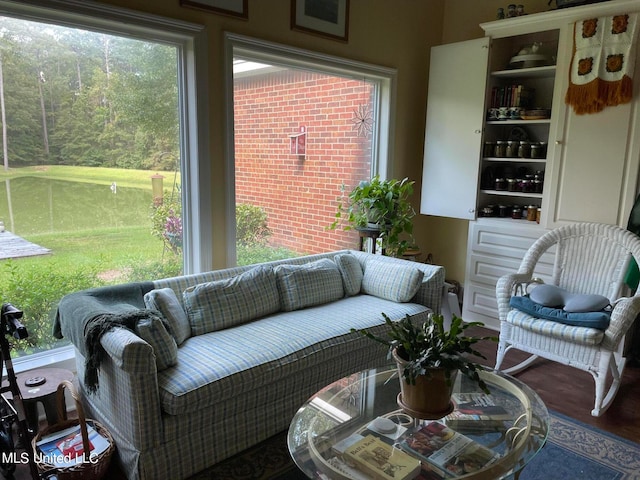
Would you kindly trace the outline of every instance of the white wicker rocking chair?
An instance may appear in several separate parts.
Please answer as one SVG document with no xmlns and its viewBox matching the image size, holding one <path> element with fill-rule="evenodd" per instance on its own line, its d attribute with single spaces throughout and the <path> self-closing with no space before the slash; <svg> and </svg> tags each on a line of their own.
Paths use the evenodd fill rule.
<svg viewBox="0 0 640 480">
<path fill-rule="evenodd" d="M 513 348 L 533 354 L 524 361 L 503 371 L 507 373 L 516 373 L 531 365 L 536 358 L 541 357 L 590 372 L 595 381 L 595 404 L 591 414 L 596 417 L 605 412 L 614 399 L 619 387 L 626 360 L 624 356 L 624 338 L 640 311 L 640 292 L 631 297 L 619 298 L 627 289 L 623 281 L 632 255 L 640 266 L 640 237 L 618 226 L 590 223 L 580 223 L 561 227 L 546 233 L 531 246 L 525 255 L 517 273 L 503 276 L 497 281 L 496 292 L 501 327 L 495 369 L 499 371 L 507 351 Z M 535 318 L 510 307 L 511 295 L 522 295 L 528 285 L 540 281 L 534 277 L 536 265 L 544 254 L 547 272 L 551 266 L 551 283 L 570 292 L 580 294 L 597 294 L 607 296 L 613 307 L 610 323 L 606 330 L 568 325 L 554 321 Z M 612 383 L 605 395 L 608 373 L 610 369 L 612 376 Z"/>
</svg>

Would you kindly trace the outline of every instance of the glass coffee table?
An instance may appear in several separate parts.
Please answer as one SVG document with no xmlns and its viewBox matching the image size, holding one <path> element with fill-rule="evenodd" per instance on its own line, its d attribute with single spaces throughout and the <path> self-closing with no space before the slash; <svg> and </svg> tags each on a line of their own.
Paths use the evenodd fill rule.
<svg viewBox="0 0 640 480">
<path fill-rule="evenodd" d="M 517 478 L 520 472 L 545 444 L 549 425 L 549 414 L 543 402 L 535 392 L 523 383 L 507 375 L 498 372 L 482 371 L 481 375 L 488 385 L 491 393 L 485 396 L 467 377 L 459 374 L 454 385 L 455 410 L 449 415 L 440 420 L 422 420 L 411 417 L 398 406 L 397 399 L 400 388 L 397 369 L 389 367 L 362 371 L 336 381 L 313 396 L 298 410 L 291 423 L 288 434 L 288 449 L 295 463 L 309 478 L 362 480 L 374 477 L 349 457 L 345 450 L 353 451 L 352 445 L 366 437 L 372 436 L 397 450 L 410 455 L 420 464 L 417 473 L 390 474 L 389 478 L 429 480 L 444 478 L 487 479 Z M 436 427 L 457 439 L 444 448 L 443 443 L 424 445 L 424 432 L 434 431 Z M 460 451 L 452 448 L 460 443 L 473 447 L 476 456 L 483 456 L 482 462 L 471 465 Z"/>
</svg>

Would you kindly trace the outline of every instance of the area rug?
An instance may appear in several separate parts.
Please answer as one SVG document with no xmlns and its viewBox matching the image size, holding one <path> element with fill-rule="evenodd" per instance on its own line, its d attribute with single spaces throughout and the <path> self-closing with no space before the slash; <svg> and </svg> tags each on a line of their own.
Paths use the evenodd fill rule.
<svg viewBox="0 0 640 480">
<path fill-rule="evenodd" d="M 600 430 L 557 413 L 551 413 L 552 420 L 547 444 L 525 468 L 518 480 L 640 480 L 640 445 Z M 248 450 L 192 477 L 190 480 L 301 480 L 308 478 L 293 465 L 287 449 L 285 431 Z"/>
</svg>

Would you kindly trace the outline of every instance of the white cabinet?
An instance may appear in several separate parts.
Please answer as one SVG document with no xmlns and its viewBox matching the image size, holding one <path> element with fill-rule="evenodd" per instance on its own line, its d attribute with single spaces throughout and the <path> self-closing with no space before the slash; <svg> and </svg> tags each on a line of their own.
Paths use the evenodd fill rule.
<svg viewBox="0 0 640 480">
<path fill-rule="evenodd" d="M 634 98 L 630 104 L 607 108 L 598 114 L 578 115 L 563 101 L 569 82 L 569 70 L 573 52 L 573 25 L 578 20 L 640 11 L 640 0 L 618 0 L 547 12 L 482 24 L 486 38 L 433 48 L 427 110 L 421 213 L 472 220 L 469 225 L 463 318 L 468 321 L 482 321 L 489 326 L 498 328 L 495 282 L 503 273 L 516 271 L 527 248 L 548 229 L 572 222 L 592 221 L 626 226 L 627 218 L 636 197 L 640 156 L 640 69 L 636 67 L 634 78 Z M 536 91 L 532 106 L 550 110 L 550 117 L 543 119 L 494 120 L 486 117 L 497 88 L 513 89 L 520 85 Z M 503 157 L 484 144 L 522 135 L 528 142 L 547 144 L 547 153 L 540 157 Z M 510 58 L 535 42 L 541 42 L 543 50 L 552 60 L 530 65 L 510 65 Z M 540 223 L 511 219 L 510 212 L 529 205 L 541 207 Z M 511 182 L 503 184 L 509 178 L 530 178 L 543 175 L 542 188 L 520 187 Z"/>
</svg>

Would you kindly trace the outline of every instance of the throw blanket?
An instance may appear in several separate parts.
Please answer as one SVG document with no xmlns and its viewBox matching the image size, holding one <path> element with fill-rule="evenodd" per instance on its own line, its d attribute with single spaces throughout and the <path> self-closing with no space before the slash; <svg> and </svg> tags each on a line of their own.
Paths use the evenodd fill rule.
<svg viewBox="0 0 640 480">
<path fill-rule="evenodd" d="M 607 107 L 629 102 L 632 97 L 632 79 L 634 73 L 638 15 L 634 13 L 594 18 L 576 22 L 574 26 L 574 52 L 570 72 L 570 83 L 565 99 L 566 103 L 572 106 L 577 114 L 596 113 Z"/>
<path fill-rule="evenodd" d="M 101 314 L 89 319 L 86 324 L 85 347 L 87 354 L 85 358 L 85 373 L 84 382 L 89 393 L 94 393 L 98 387 L 98 371 L 105 351 L 101 348 L 100 341 L 101 336 L 110 330 L 115 327 L 124 327 L 134 332 L 138 321 L 142 319 L 155 318 L 162 319 L 158 313 L 152 310 L 142 309 L 120 314 Z"/>
<path fill-rule="evenodd" d="M 91 366 L 96 375 L 100 360 L 95 358 L 95 350 L 99 349 L 99 339 L 101 335 L 117 324 L 133 330 L 135 326 L 135 321 L 132 328 L 128 326 L 133 320 L 129 315 L 135 316 L 137 312 L 145 312 L 144 295 L 155 287 L 152 282 L 140 282 L 95 288 L 69 294 L 62 298 L 57 309 L 53 324 L 53 335 L 57 338 L 67 337 L 85 358 L 87 364 L 92 356 Z M 88 339 L 90 334 L 92 338 L 89 343 Z"/>
</svg>

